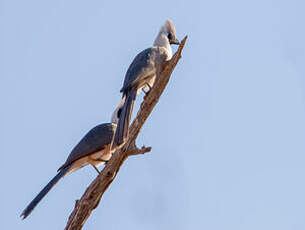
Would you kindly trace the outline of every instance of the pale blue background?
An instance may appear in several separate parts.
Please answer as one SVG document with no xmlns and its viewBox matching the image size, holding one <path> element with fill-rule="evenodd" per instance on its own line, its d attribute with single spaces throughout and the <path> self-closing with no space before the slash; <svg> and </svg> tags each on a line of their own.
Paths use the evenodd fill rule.
<svg viewBox="0 0 305 230">
<path fill-rule="evenodd" d="M 305 229 L 305 64 L 305 2 L 293 0 L 279 1 L 264 0 L 168 1 L 80 1 L 70 0 L 34 1 L 0 0 L 0 36 L 1 164 L 1 189 L 0 228 L 5 230 L 18 229 L 63 229 L 75 202 L 97 174 L 90 166 L 64 178 L 48 195 L 24 222 L 18 217 L 28 203 L 54 175 L 73 147 L 88 130 L 97 124 L 109 121 L 112 111 L 118 103 L 124 75 L 134 56 L 143 49 L 149 47 L 165 19 L 170 18 L 175 23 L 179 40 L 188 33 L 189 38 L 183 53 L 183 57 L 174 72 L 167 89 L 139 136 L 138 143 L 153 147 L 151 154 L 128 159 L 114 182 L 106 192 L 101 203 L 88 220 L 84 229 L 183 229 L 236 230 Z"/>
</svg>

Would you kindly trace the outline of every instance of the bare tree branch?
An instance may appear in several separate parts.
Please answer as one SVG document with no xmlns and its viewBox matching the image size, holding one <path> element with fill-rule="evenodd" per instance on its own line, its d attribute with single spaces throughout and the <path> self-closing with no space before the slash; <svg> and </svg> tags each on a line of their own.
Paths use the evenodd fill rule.
<svg viewBox="0 0 305 230">
<path fill-rule="evenodd" d="M 157 103 L 169 80 L 172 72 L 181 57 L 181 53 L 187 39 L 187 35 L 182 41 L 177 51 L 172 58 L 172 59 L 165 63 L 162 69 L 158 71 L 155 84 L 145 98 L 141 105 L 140 109 L 131 125 L 126 143 L 114 153 L 112 157 L 98 176 L 90 185 L 86 190 L 80 200 L 76 201 L 75 207 L 68 220 L 65 230 L 80 230 L 90 215 L 93 209 L 95 209 L 101 200 L 102 196 L 114 179 L 124 161 L 130 156 L 134 155 L 143 154 L 151 151 L 151 147 L 138 149 L 135 144 L 135 141 L 143 125 Z"/>
</svg>

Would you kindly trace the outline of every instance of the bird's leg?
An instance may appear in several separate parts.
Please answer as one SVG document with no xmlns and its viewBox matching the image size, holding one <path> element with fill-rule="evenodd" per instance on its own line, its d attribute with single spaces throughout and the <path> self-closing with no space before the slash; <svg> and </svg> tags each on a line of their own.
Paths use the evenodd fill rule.
<svg viewBox="0 0 305 230">
<path fill-rule="evenodd" d="M 92 166 L 97 172 L 99 175 L 101 173 L 98 169 L 94 164 L 91 164 Z"/>
<path fill-rule="evenodd" d="M 146 86 L 150 89 L 147 91 L 145 91 L 143 86 L 142 90 L 144 92 L 145 96 L 147 96 L 151 89 L 152 88 L 149 83 L 146 83 Z"/>
<path fill-rule="evenodd" d="M 149 83 L 146 83 L 146 85 L 149 89 L 148 93 L 150 91 L 152 87 L 151 87 Z"/>
<path fill-rule="evenodd" d="M 148 92 L 145 91 L 144 88 L 143 86 L 142 91 L 146 96 Z"/>
<path fill-rule="evenodd" d="M 94 169 L 98 172 L 99 175 L 100 173 L 100 172 L 96 166 L 95 165 L 96 160 L 95 159 L 91 159 L 93 158 L 89 156 L 88 159 L 88 163 L 90 163 Z"/>
<path fill-rule="evenodd" d="M 149 83 L 146 83 L 146 84 L 149 89 L 150 92 L 151 88 L 151 87 Z"/>
</svg>

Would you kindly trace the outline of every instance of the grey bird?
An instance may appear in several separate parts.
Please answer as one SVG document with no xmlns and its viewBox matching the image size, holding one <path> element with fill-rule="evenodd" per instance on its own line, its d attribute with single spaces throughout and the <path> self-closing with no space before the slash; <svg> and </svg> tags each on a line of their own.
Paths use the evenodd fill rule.
<svg viewBox="0 0 305 230">
<path fill-rule="evenodd" d="M 90 130 L 73 149 L 68 157 L 66 161 L 58 170 L 57 174 L 41 191 L 30 203 L 24 210 L 21 215 L 24 219 L 28 216 L 42 199 L 61 178 L 82 167 L 89 164 L 93 166 L 95 170 L 99 173 L 97 166 L 108 161 L 111 157 L 113 152 L 117 149 L 118 145 L 113 145 L 113 142 L 118 120 L 117 114 L 119 109 L 116 109 L 113 114 L 112 119 L 112 123 L 106 123 L 98 125 Z"/>
<path fill-rule="evenodd" d="M 152 47 L 144 50 L 138 54 L 130 65 L 126 73 L 124 83 L 122 89 L 119 91 L 123 93 L 121 104 L 122 106 L 120 112 L 119 120 L 116 133 L 115 140 L 116 144 L 122 144 L 126 139 L 128 135 L 128 131 L 131 115 L 133 110 L 134 102 L 137 96 L 140 92 L 142 90 L 147 94 L 145 90 L 149 89 L 153 86 L 156 76 L 157 71 L 165 61 L 172 59 L 172 53 L 171 44 L 180 44 L 176 37 L 176 33 L 175 28 L 173 24 L 170 20 L 166 20 L 165 24 L 161 28 L 156 38 Z"/>
</svg>

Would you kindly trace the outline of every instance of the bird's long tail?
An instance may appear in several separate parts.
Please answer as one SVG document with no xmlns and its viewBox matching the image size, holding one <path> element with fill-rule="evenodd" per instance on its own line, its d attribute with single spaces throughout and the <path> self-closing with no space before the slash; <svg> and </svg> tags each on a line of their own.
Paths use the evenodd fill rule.
<svg viewBox="0 0 305 230">
<path fill-rule="evenodd" d="M 67 166 L 60 171 L 58 173 L 40 192 L 31 202 L 23 211 L 21 215 L 21 216 L 24 220 L 33 210 L 42 199 L 51 189 L 68 171 L 70 167 L 71 166 Z"/>
<path fill-rule="evenodd" d="M 119 116 L 119 120 L 118 125 L 116 131 L 115 140 L 115 144 L 119 145 L 123 143 L 127 137 L 128 135 L 128 131 L 131 115 L 133 110 L 134 104 L 136 98 L 137 92 L 136 90 L 130 90 L 126 95 L 125 103 L 124 104 L 122 108 L 122 110 Z"/>
</svg>

